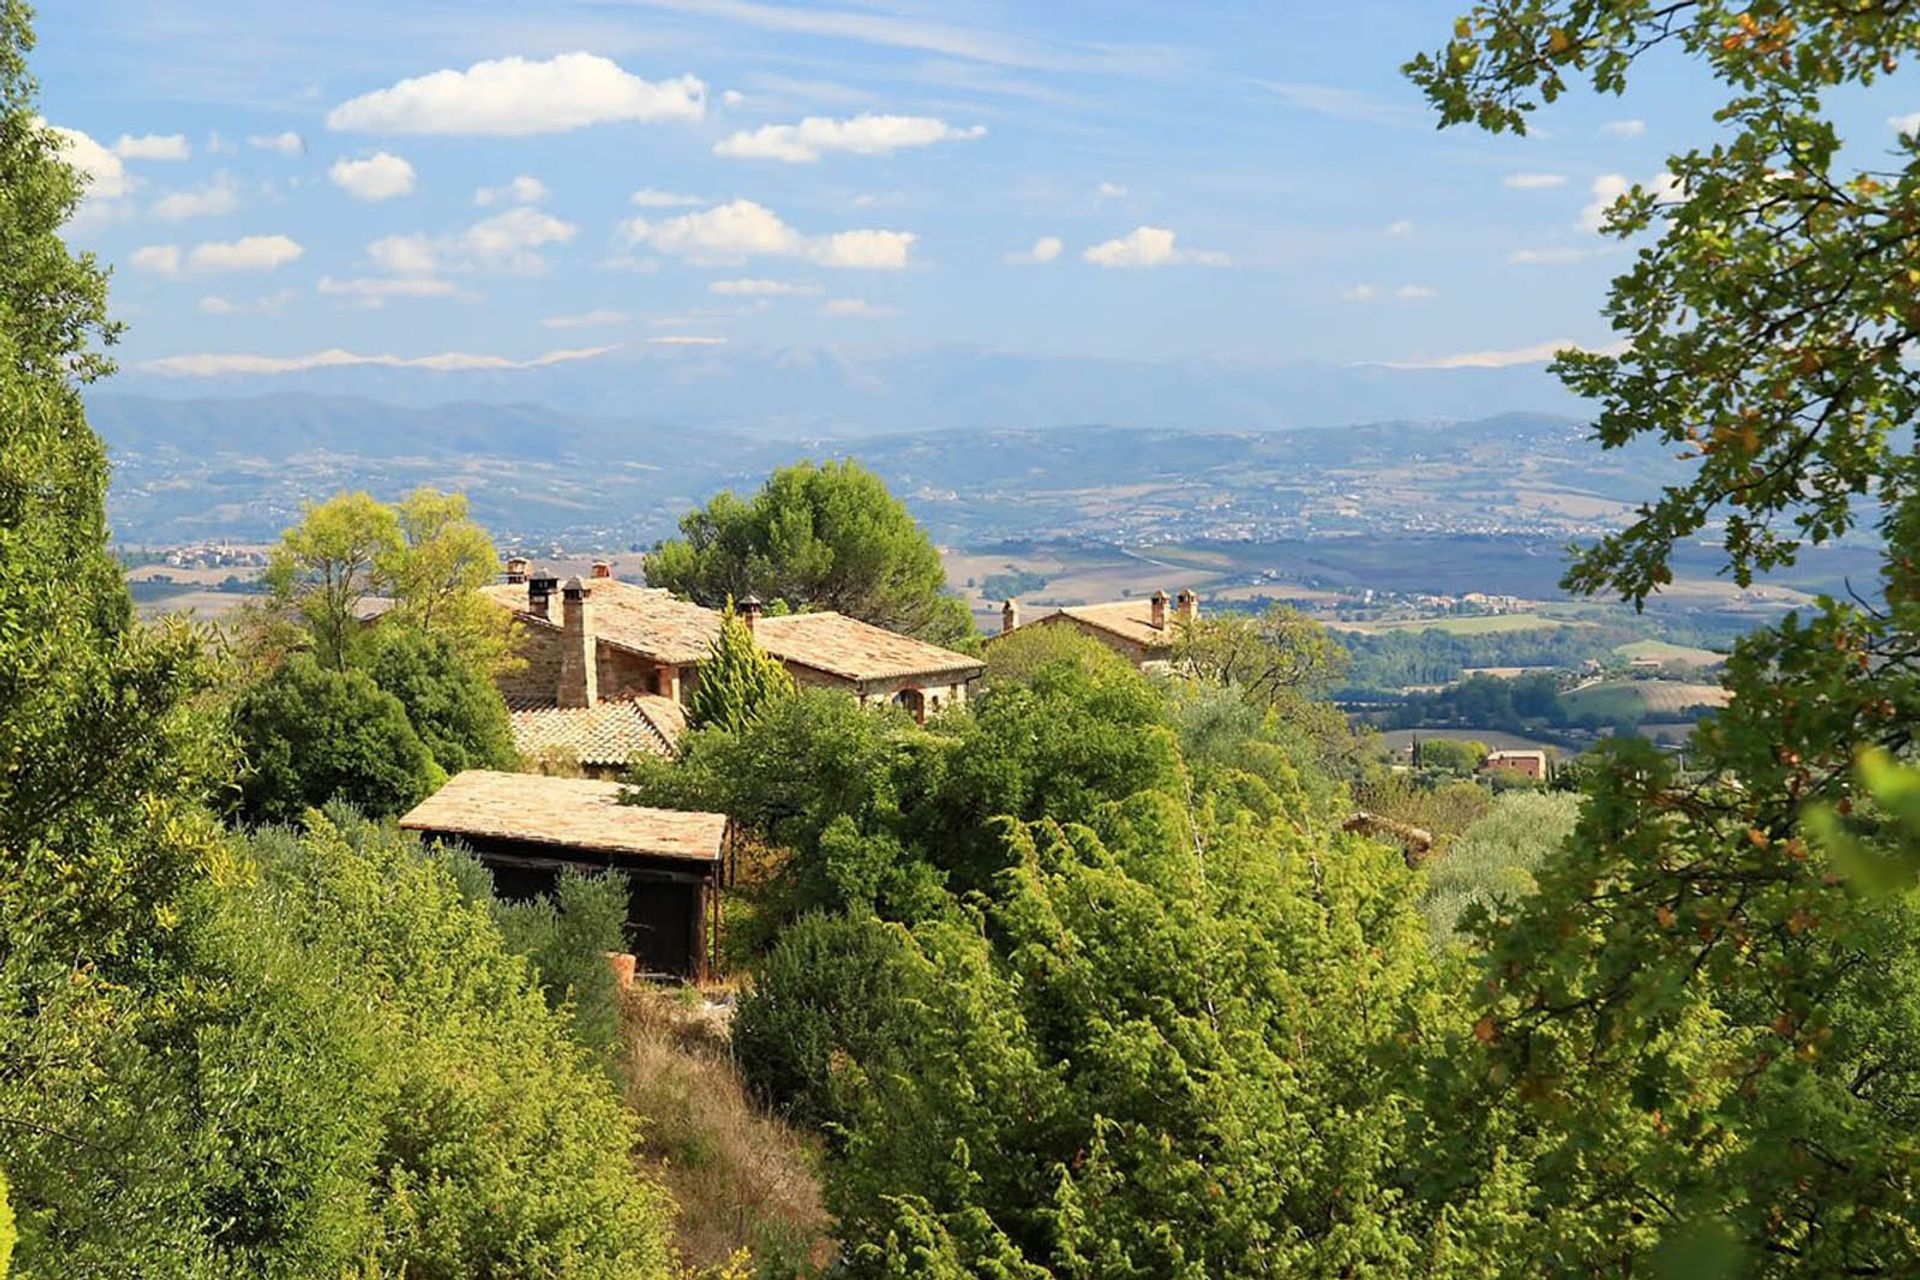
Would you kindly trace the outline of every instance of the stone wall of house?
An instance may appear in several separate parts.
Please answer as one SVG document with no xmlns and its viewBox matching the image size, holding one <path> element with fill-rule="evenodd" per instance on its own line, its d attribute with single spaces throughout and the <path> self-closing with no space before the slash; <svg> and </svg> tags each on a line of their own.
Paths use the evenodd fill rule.
<svg viewBox="0 0 1920 1280">
<path fill-rule="evenodd" d="M 522 665 L 498 678 L 496 682 L 503 696 L 511 700 L 522 699 L 553 700 L 558 687 L 562 654 L 562 633 L 559 627 L 528 621 L 523 618 L 517 621 L 514 634 L 514 653 L 523 660 Z"/>
</svg>

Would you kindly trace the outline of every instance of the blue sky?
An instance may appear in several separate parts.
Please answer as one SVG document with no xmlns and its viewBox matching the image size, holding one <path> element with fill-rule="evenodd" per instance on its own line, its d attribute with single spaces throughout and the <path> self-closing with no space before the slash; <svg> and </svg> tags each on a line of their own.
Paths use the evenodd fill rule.
<svg viewBox="0 0 1920 1280">
<path fill-rule="evenodd" d="M 1436 130 L 1398 65 L 1448 33 L 1453 5 L 1372 0 L 1337 5 L 846 0 L 815 7 L 756 0 L 441 0 L 42 0 L 36 61 L 49 122 L 77 133 L 74 155 L 96 173 L 95 193 L 72 237 L 114 263 L 116 306 L 130 324 L 122 365 L 192 379 L 343 359 L 520 362 L 611 348 L 978 345 L 1021 352 L 1144 358 L 1218 353 L 1271 361 L 1491 363 L 1532 359 L 1557 340 L 1605 341 L 1597 309 L 1623 254 L 1588 228 L 1595 191 L 1658 175 L 1668 148 L 1701 136 L 1711 99 L 1684 67 L 1653 68 L 1627 100 L 1573 96 L 1527 140 Z M 1892 140 L 1883 109 L 1862 110 Z"/>
</svg>

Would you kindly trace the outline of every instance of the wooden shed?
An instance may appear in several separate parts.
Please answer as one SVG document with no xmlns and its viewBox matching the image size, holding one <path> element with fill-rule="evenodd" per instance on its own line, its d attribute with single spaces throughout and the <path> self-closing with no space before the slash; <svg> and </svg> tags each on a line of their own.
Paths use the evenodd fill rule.
<svg viewBox="0 0 1920 1280">
<path fill-rule="evenodd" d="M 719 890 L 724 877 L 729 839 L 728 819 L 722 814 L 663 810 L 621 804 L 619 783 L 480 770 L 462 772 L 399 821 L 402 828 L 467 847 L 491 870 L 500 897 L 520 901 L 550 892 L 563 868 L 621 873 L 630 883 L 627 940 L 641 971 L 701 979 L 707 975 L 718 946 Z"/>
</svg>

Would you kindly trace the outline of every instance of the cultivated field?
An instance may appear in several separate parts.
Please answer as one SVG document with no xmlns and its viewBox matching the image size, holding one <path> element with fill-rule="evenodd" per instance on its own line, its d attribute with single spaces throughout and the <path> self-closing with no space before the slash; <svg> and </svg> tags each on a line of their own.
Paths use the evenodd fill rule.
<svg viewBox="0 0 1920 1280">
<path fill-rule="evenodd" d="M 1671 663 L 1704 668 L 1721 665 L 1725 660 L 1725 655 L 1708 650 L 1650 639 L 1635 642 L 1617 647 L 1613 652 L 1626 659 L 1650 658 L 1662 663 Z"/>
<path fill-rule="evenodd" d="M 1593 715 L 1603 719 L 1650 719 L 1673 718 L 1693 707 L 1723 707 L 1728 701 L 1727 691 L 1717 685 L 1663 680 L 1617 680 L 1600 682 L 1563 694 L 1563 701 L 1570 714 L 1577 716 Z"/>
</svg>

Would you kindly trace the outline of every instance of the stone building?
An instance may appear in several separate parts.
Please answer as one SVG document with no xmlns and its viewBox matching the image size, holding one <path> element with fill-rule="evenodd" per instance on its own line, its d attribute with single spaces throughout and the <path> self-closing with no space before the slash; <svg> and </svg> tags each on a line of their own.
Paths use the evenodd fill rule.
<svg viewBox="0 0 1920 1280">
<path fill-rule="evenodd" d="M 720 626 L 721 613 L 614 577 L 606 563 L 597 563 L 590 578 L 561 581 L 517 559 L 508 562 L 506 580 L 483 590 L 491 599 L 512 611 L 517 621 L 515 649 L 523 664 L 498 682 L 512 714 L 517 745 L 525 755 L 560 754 L 595 772 L 616 772 L 638 753 L 669 754 L 687 725 L 683 708 Z M 761 648 L 786 666 L 798 685 L 842 689 L 863 702 L 897 702 L 920 719 L 966 700 L 969 688 L 985 669 L 980 660 L 833 612 L 763 616 L 757 600 L 740 601 L 740 614 Z"/>
<path fill-rule="evenodd" d="M 462 772 L 398 821 L 401 828 L 467 847 L 489 868 L 499 897 L 522 901 L 553 892 L 558 875 L 566 869 L 620 872 L 629 887 L 625 938 L 641 972 L 704 979 L 719 954 L 719 897 L 730 839 L 728 819 L 722 814 L 661 810 L 621 804 L 619 783 L 478 770 Z"/>
<path fill-rule="evenodd" d="M 1024 626 L 1069 626 L 1103 643 L 1141 670 L 1163 667 L 1171 660 L 1182 626 L 1199 620 L 1199 598 L 1192 590 L 1182 589 L 1172 601 L 1162 589 L 1148 598 L 1062 607 L 1028 620 L 1023 620 L 1018 600 L 1006 600 L 1002 613 L 1002 636 Z"/>
</svg>

